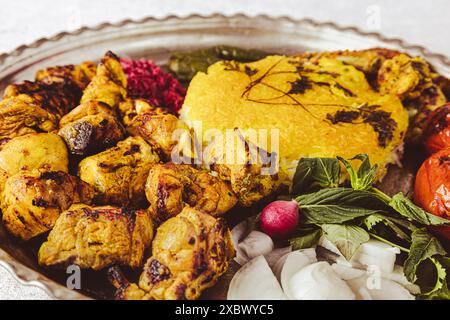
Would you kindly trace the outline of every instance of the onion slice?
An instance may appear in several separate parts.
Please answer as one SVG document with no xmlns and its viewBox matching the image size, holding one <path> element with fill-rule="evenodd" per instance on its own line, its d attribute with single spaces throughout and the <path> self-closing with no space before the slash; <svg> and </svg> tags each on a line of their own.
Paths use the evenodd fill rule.
<svg viewBox="0 0 450 320">
<path fill-rule="evenodd" d="M 358 249 L 355 254 L 350 261 L 356 261 L 364 265 L 371 266 L 375 266 L 379 267 L 382 272 L 387 273 L 392 273 L 395 265 L 397 255 L 401 251 L 397 248 L 376 240 L 370 240 L 367 242 L 362 244 Z"/>
<path fill-rule="evenodd" d="M 295 299 L 294 294 L 290 290 L 288 283 L 291 278 L 295 274 L 303 268 L 311 264 L 310 258 L 304 253 L 300 251 L 295 251 L 288 254 L 285 260 L 283 267 L 281 271 L 280 279 L 281 285 L 286 295 L 290 299 Z"/>
<path fill-rule="evenodd" d="M 276 264 L 282 257 L 291 252 L 292 252 L 292 248 L 291 246 L 287 246 L 289 247 L 277 248 L 265 255 L 265 257 L 270 267 L 273 269 Z"/>
<path fill-rule="evenodd" d="M 288 291 L 292 296 L 292 298 L 299 300 L 355 300 L 355 295 L 347 283 L 338 277 L 338 276 L 327 262 L 322 261 L 308 265 L 293 275 L 288 282 Z"/>
<path fill-rule="evenodd" d="M 367 294 L 370 294 L 370 299 L 375 300 L 414 300 L 415 298 L 408 290 L 401 285 L 391 280 L 386 279 L 382 278 L 378 279 L 379 283 L 379 287 L 371 288 L 369 286 L 369 281 L 368 276 L 363 276 L 353 279 L 347 281 L 347 282 L 355 294 L 356 294 L 357 300 L 368 300 Z"/>
<path fill-rule="evenodd" d="M 245 234 L 247 227 L 247 222 L 244 220 L 235 226 L 231 231 L 231 237 L 235 250 L 237 250 L 239 242 L 241 241 Z"/>
<path fill-rule="evenodd" d="M 389 273 L 385 273 L 383 272 L 381 273 L 383 278 L 396 282 L 404 287 L 412 294 L 417 295 L 421 293 L 420 287 L 419 286 L 408 281 L 404 273 L 403 267 L 399 265 L 395 265 L 394 268 L 393 272 Z"/>
<path fill-rule="evenodd" d="M 346 281 L 364 276 L 367 274 L 367 271 L 350 267 L 339 263 L 335 263 L 331 265 L 332 268 L 341 279 Z"/>
<path fill-rule="evenodd" d="M 239 244 L 246 232 L 247 228 L 247 221 L 244 220 L 235 226 L 231 231 L 231 237 L 232 241 L 236 254 L 235 258 L 234 259 L 239 265 L 243 265 L 249 261 L 250 260 L 246 254 L 243 250 L 239 248 Z"/>
<path fill-rule="evenodd" d="M 269 266 L 264 256 L 258 256 L 240 268 L 236 273 L 230 283 L 227 296 L 227 300 L 285 300 L 286 298 L 282 290 L 280 285 Z"/>
<path fill-rule="evenodd" d="M 243 241 L 239 243 L 238 248 L 242 250 L 249 259 L 252 259 L 258 256 L 267 254 L 274 249 L 274 244 L 272 239 L 266 234 L 262 232 L 258 231 L 252 231 Z"/>
</svg>

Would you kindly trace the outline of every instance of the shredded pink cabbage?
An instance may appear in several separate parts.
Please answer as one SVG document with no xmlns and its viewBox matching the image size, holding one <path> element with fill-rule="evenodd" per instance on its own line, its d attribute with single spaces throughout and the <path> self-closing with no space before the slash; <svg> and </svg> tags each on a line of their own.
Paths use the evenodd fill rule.
<svg viewBox="0 0 450 320">
<path fill-rule="evenodd" d="M 168 109 L 171 112 L 177 114 L 183 103 L 186 92 L 186 90 L 175 77 L 170 74 L 163 71 L 151 61 L 143 59 L 136 60 L 121 58 L 121 64 L 128 82 L 128 93 L 133 98 L 139 98 L 148 100 L 151 105 Z"/>
</svg>

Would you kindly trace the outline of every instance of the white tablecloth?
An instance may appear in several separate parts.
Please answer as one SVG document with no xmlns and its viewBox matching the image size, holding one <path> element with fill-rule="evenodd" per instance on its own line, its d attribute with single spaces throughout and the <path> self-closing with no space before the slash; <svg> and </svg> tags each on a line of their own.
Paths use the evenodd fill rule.
<svg viewBox="0 0 450 320">
<path fill-rule="evenodd" d="M 368 31 L 377 31 L 387 36 L 401 38 L 413 44 L 425 45 L 429 50 L 450 56 L 450 42 L 447 35 L 450 28 L 450 22 L 447 16 L 450 8 L 450 1 L 446 0 L 425 1 L 421 0 L 404 0 L 400 1 L 380 0 L 349 0 L 345 1 L 327 0 L 284 0 L 280 1 L 268 0 L 216 0 L 212 1 L 200 0 L 163 1 L 145 0 L 66 0 L 62 1 L 46 0 L 2 0 L 0 14 L 0 52 L 7 52 L 22 44 L 31 42 L 42 37 L 50 36 L 63 30 L 74 30 L 83 25 L 95 25 L 105 21 L 115 22 L 128 18 L 138 19 L 147 16 L 163 17 L 169 14 L 175 14 L 183 16 L 193 13 L 208 14 L 219 12 L 224 14 L 245 13 L 249 15 L 266 14 L 274 16 L 286 15 L 295 18 L 309 17 L 321 21 L 333 21 L 342 25 L 353 25 Z M 4 269 L 0 266 L 0 299 L 45 299 L 49 297 L 40 289 L 22 286 L 11 277 Z"/>
</svg>

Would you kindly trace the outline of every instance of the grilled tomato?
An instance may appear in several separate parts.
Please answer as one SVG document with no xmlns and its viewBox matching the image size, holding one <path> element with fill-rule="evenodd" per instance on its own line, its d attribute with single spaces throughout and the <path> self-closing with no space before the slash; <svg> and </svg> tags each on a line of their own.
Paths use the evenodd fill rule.
<svg viewBox="0 0 450 320">
<path fill-rule="evenodd" d="M 416 177 L 414 195 L 414 202 L 425 210 L 440 217 L 450 219 L 450 148 L 446 148 L 435 153 L 431 156 L 423 163 L 418 172 Z M 450 227 L 434 227 L 433 229 L 450 240 Z"/>
<path fill-rule="evenodd" d="M 447 103 L 430 114 L 426 122 L 424 132 L 424 140 L 427 151 L 431 154 L 438 151 L 446 148 L 450 148 L 450 103 Z"/>
</svg>

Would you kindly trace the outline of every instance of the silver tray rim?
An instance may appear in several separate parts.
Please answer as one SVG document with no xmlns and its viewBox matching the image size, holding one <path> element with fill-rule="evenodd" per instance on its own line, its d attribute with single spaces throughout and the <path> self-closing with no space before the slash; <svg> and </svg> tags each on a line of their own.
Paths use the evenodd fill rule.
<svg viewBox="0 0 450 320">
<path fill-rule="evenodd" d="M 6 53 L 0 54 L 0 66 L 4 67 L 25 55 L 31 50 L 39 48 L 45 44 L 52 42 L 57 42 L 68 37 L 77 36 L 87 32 L 101 31 L 107 29 L 119 29 L 122 27 L 133 25 L 141 25 L 149 22 L 153 23 L 171 21 L 176 21 L 181 23 L 188 22 L 193 19 L 199 19 L 206 20 L 219 18 L 224 19 L 248 19 L 265 20 L 271 22 L 285 22 L 292 23 L 300 27 L 304 26 L 320 28 L 329 28 L 344 33 L 366 37 L 398 47 L 400 47 L 406 51 L 412 51 L 419 52 L 424 58 L 434 60 L 442 65 L 450 68 L 450 59 L 443 54 L 435 53 L 420 45 L 411 44 L 401 39 L 388 37 L 376 32 L 367 32 L 353 26 L 342 26 L 332 22 L 319 22 L 309 18 L 301 19 L 296 19 L 286 16 L 280 16 L 274 17 L 263 14 L 252 16 L 240 13 L 231 15 L 226 15 L 218 13 L 207 15 L 193 14 L 185 16 L 169 15 L 161 18 L 157 18 L 150 16 L 137 20 L 127 19 L 114 23 L 106 22 L 91 27 L 85 26 L 70 32 L 64 31 L 49 37 L 43 37 L 29 44 L 22 45 L 11 51 Z M 0 247 L 0 265 L 4 267 L 21 285 L 26 286 L 37 287 L 43 290 L 51 297 L 57 299 L 65 299 L 69 300 L 78 299 L 92 299 L 87 296 L 79 292 L 67 288 L 19 262 Z"/>
</svg>

